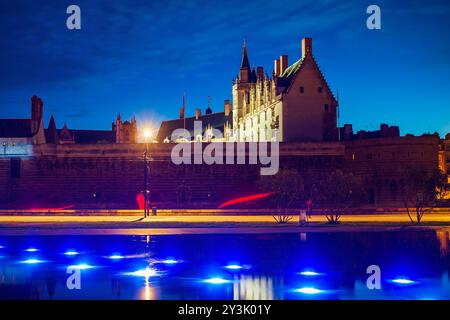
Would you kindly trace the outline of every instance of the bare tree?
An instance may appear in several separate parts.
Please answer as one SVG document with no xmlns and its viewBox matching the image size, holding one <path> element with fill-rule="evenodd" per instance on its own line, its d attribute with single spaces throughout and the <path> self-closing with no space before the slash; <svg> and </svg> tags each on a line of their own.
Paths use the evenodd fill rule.
<svg viewBox="0 0 450 320">
<path fill-rule="evenodd" d="M 274 176 L 261 176 L 259 182 L 259 186 L 262 191 L 272 193 L 269 199 L 276 208 L 278 213 L 273 217 L 277 223 L 286 223 L 292 220 L 293 217 L 290 211 L 299 201 L 304 190 L 303 178 L 301 177 L 296 169 L 280 169 L 278 173 Z"/>
<path fill-rule="evenodd" d="M 325 209 L 327 219 L 329 224 L 338 224 L 343 211 L 348 208 L 355 206 L 366 200 L 367 196 L 362 179 L 350 173 L 346 173 L 340 170 L 334 170 L 334 171 L 323 173 L 317 176 L 314 191 L 315 197 Z"/>
<path fill-rule="evenodd" d="M 400 190 L 403 204 L 407 212 L 409 218 L 412 224 L 420 224 L 425 214 L 433 209 L 437 204 L 439 197 L 442 197 L 442 193 L 446 191 L 447 187 L 445 175 L 438 170 L 437 169 L 431 172 L 428 172 L 421 168 L 406 168 L 403 174 L 400 183 Z"/>
</svg>

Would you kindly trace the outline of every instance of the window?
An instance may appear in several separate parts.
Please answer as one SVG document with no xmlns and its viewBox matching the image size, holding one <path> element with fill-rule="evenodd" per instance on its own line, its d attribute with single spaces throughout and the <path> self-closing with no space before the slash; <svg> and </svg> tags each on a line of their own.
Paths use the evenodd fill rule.
<svg viewBox="0 0 450 320">
<path fill-rule="evenodd" d="M 300 93 L 304 93 L 304 88 L 302 85 L 300 88 Z"/>
<path fill-rule="evenodd" d="M 322 93 L 322 87 L 318 87 L 318 93 Z"/>
<path fill-rule="evenodd" d="M 21 159 L 12 158 L 10 161 L 10 169 L 11 178 L 20 178 L 21 172 Z"/>
<path fill-rule="evenodd" d="M 329 105 L 327 104 L 324 105 L 324 110 L 327 111 L 329 110 Z"/>
</svg>

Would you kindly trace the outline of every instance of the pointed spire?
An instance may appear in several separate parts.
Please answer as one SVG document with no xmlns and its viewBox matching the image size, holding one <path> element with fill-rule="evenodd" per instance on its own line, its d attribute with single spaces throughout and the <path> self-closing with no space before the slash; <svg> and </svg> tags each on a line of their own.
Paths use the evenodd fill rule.
<svg viewBox="0 0 450 320">
<path fill-rule="evenodd" d="M 53 115 L 52 114 L 48 126 L 46 138 L 46 142 L 50 144 L 54 144 L 58 143 L 58 139 L 57 130 L 55 122 Z"/>
<path fill-rule="evenodd" d="M 247 52 L 246 40 L 246 36 L 244 35 L 243 49 L 242 58 L 241 69 L 244 68 L 250 68 L 250 65 Z"/>
</svg>

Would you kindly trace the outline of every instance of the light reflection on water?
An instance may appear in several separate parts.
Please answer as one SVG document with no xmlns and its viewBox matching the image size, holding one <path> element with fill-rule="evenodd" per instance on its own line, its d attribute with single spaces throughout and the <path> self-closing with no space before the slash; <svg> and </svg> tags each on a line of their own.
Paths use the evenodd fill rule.
<svg viewBox="0 0 450 320">
<path fill-rule="evenodd" d="M 340 233 L 281 234 L 223 235 L 131 236 L 38 236 L 0 237 L 1 248 L 0 271 L 0 299 L 232 299 L 239 300 L 306 299 L 450 299 L 449 273 L 450 269 L 449 232 L 417 231 L 404 232 Z M 382 290 L 369 290 L 366 285 L 366 267 L 373 264 L 380 265 L 382 276 Z M 81 290 L 69 290 L 66 286 L 68 266 L 79 270 L 81 274 Z M 24 250 L 24 248 L 39 248 L 39 250 Z"/>
</svg>

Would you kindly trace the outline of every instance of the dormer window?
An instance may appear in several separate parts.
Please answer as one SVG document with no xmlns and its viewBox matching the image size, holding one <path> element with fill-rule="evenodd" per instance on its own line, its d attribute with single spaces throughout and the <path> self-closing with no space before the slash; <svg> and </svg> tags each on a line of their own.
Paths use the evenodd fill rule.
<svg viewBox="0 0 450 320">
<path fill-rule="evenodd" d="M 300 89 L 300 93 L 304 93 L 304 87 L 302 86 L 298 89 Z"/>
<path fill-rule="evenodd" d="M 327 111 L 329 110 L 329 105 L 327 104 L 324 105 L 324 110 Z"/>
<path fill-rule="evenodd" d="M 322 93 L 322 87 L 318 87 L 318 93 Z"/>
</svg>

